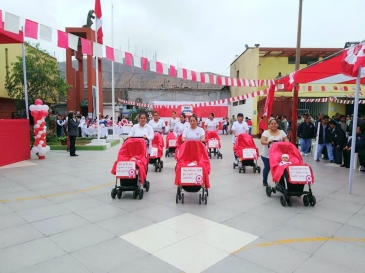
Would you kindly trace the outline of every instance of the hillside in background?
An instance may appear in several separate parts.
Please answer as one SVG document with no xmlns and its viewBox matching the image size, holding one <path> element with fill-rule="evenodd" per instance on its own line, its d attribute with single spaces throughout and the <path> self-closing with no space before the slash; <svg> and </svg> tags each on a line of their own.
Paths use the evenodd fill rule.
<svg viewBox="0 0 365 273">
<path fill-rule="evenodd" d="M 148 71 L 145 71 L 139 68 L 127 66 L 124 64 L 114 63 L 114 73 L 115 88 L 130 88 L 153 89 L 164 87 L 167 88 L 176 88 L 209 89 L 216 89 L 223 88 L 223 86 L 212 85 L 208 84 L 189 81 L 174 78 Z M 107 88 L 111 88 L 112 84 L 111 83 L 111 62 L 103 58 L 103 87 Z M 59 62 L 59 68 L 64 74 L 66 69 L 66 62 Z M 86 83 L 87 67 L 86 63 L 86 59 L 84 59 L 85 77 L 85 85 Z M 73 67 L 77 70 L 79 65 L 75 59 L 73 62 Z"/>
</svg>

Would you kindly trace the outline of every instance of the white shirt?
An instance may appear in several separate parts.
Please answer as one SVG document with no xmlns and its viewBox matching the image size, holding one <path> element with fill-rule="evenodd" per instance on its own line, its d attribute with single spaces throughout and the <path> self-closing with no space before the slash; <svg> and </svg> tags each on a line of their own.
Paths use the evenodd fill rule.
<svg viewBox="0 0 365 273">
<path fill-rule="evenodd" d="M 151 120 L 150 120 L 148 124 L 153 128 L 153 131 L 159 132 L 163 132 L 163 127 L 166 127 L 165 122 L 161 119 L 159 119 L 156 123 L 153 119 Z"/>
<path fill-rule="evenodd" d="M 139 124 L 135 124 L 130 131 L 128 135 L 128 136 L 135 137 L 142 137 L 145 135 L 146 135 L 148 140 L 149 140 L 149 145 L 148 152 L 150 155 L 152 148 L 152 141 L 154 137 L 154 132 L 152 128 L 149 124 L 145 124 L 142 128 Z"/>
<path fill-rule="evenodd" d="M 216 131 L 217 129 L 217 125 L 218 127 L 219 123 L 217 119 L 213 119 L 213 120 L 208 119 L 204 122 L 206 123 L 203 125 L 207 127 L 207 131 Z"/>
<path fill-rule="evenodd" d="M 185 129 L 186 128 L 190 128 L 190 123 L 188 122 L 182 123 L 179 121 L 175 124 L 174 131 L 174 132 L 177 137 L 183 134 L 183 132 Z"/>
<path fill-rule="evenodd" d="M 265 130 L 262 135 L 262 136 L 267 138 L 268 141 L 273 140 L 277 141 L 281 141 L 286 137 L 287 137 L 286 133 L 284 131 L 280 130 L 279 129 L 280 133 L 278 136 L 274 136 L 270 135 L 270 134 L 268 130 Z M 262 146 L 261 156 L 268 158 L 269 158 L 269 152 L 268 145 L 262 145 Z"/>
<path fill-rule="evenodd" d="M 234 131 L 236 135 L 238 135 L 242 133 L 248 133 L 246 132 L 250 130 L 249 129 L 248 124 L 244 121 L 241 122 L 243 123 L 239 123 L 239 121 L 235 121 L 232 126 L 231 130 Z M 232 143 L 236 143 L 235 142 L 236 137 L 233 134 L 233 138 Z"/>
<path fill-rule="evenodd" d="M 184 138 L 186 138 L 188 140 L 201 140 L 201 136 L 205 136 L 205 132 L 202 128 L 198 127 L 194 129 L 191 129 L 190 125 L 188 128 L 184 129 L 183 134 L 182 134 Z"/>
<path fill-rule="evenodd" d="M 170 124 L 170 130 L 174 130 L 176 123 L 179 122 L 179 118 L 175 118 L 174 120 L 173 117 L 170 121 L 169 126 Z"/>
</svg>

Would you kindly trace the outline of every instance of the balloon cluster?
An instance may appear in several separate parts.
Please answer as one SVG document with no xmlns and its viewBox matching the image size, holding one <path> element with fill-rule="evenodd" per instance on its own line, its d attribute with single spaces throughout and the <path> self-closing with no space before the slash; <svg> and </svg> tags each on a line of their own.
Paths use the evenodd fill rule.
<svg viewBox="0 0 365 273">
<path fill-rule="evenodd" d="M 34 119 L 34 145 L 32 148 L 31 152 L 38 155 L 40 159 L 44 159 L 45 155 L 50 149 L 50 147 L 46 145 L 46 134 L 47 136 L 46 129 L 47 129 L 45 119 L 48 116 L 49 112 L 49 108 L 47 105 L 43 105 L 43 101 L 39 99 L 36 99 L 34 105 L 30 105 L 29 109 L 31 112 L 31 114 Z"/>
</svg>

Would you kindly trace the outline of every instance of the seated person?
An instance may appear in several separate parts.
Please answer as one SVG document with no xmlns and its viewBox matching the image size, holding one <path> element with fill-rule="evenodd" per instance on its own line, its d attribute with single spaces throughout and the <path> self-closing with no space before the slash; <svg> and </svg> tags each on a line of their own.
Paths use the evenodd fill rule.
<svg viewBox="0 0 365 273">
<path fill-rule="evenodd" d="M 358 153 L 358 157 L 360 165 L 361 166 L 362 166 L 361 172 L 365 172 L 364 168 L 365 166 L 365 126 L 361 126 L 356 128 L 356 136 L 355 149 L 355 153 Z M 347 143 L 343 150 L 344 164 L 340 166 L 343 167 L 350 168 L 350 163 L 351 149 L 352 139 L 350 139 Z"/>
<path fill-rule="evenodd" d="M 287 154 L 283 154 L 281 157 L 281 163 L 280 161 L 279 166 L 288 165 L 288 164 L 292 164 L 289 160 L 289 155 Z"/>
</svg>

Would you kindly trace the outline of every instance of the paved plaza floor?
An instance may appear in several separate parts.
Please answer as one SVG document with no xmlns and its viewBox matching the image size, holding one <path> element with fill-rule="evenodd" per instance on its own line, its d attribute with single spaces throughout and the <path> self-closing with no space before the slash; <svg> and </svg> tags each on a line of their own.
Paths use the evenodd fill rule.
<svg viewBox="0 0 365 273">
<path fill-rule="evenodd" d="M 66 151 L 52 151 L 47 153 L 45 160 L 34 159 L 0 169 L 0 272 L 49 273 L 119 272 L 128 273 L 153 272 L 157 273 L 186 272 L 226 273 L 231 272 L 295 272 L 346 273 L 365 272 L 365 174 L 355 170 L 352 195 L 347 193 L 348 169 L 340 168 L 326 161 L 315 162 L 311 156 L 303 158 L 313 167 L 315 179 L 313 191 L 318 203 L 315 207 L 305 207 L 301 199 L 295 197 L 292 207 L 281 207 L 279 193 L 267 198 L 262 182 L 262 174 L 254 174 L 250 168 L 245 174 L 232 169 L 233 157 L 231 136 L 222 136 L 222 147 L 223 159 L 211 159 L 211 186 L 207 205 L 199 205 L 197 193 L 185 193 L 185 204 L 175 203 L 174 169 L 175 163 L 173 158 L 164 158 L 164 168 L 161 173 L 154 173 L 151 164 L 148 178 L 152 186 L 142 200 L 134 200 L 131 193 L 125 193 L 121 200 L 111 199 L 110 192 L 116 179 L 109 173 L 120 146 L 104 151 L 78 151 L 79 157 L 70 157 Z"/>
</svg>

